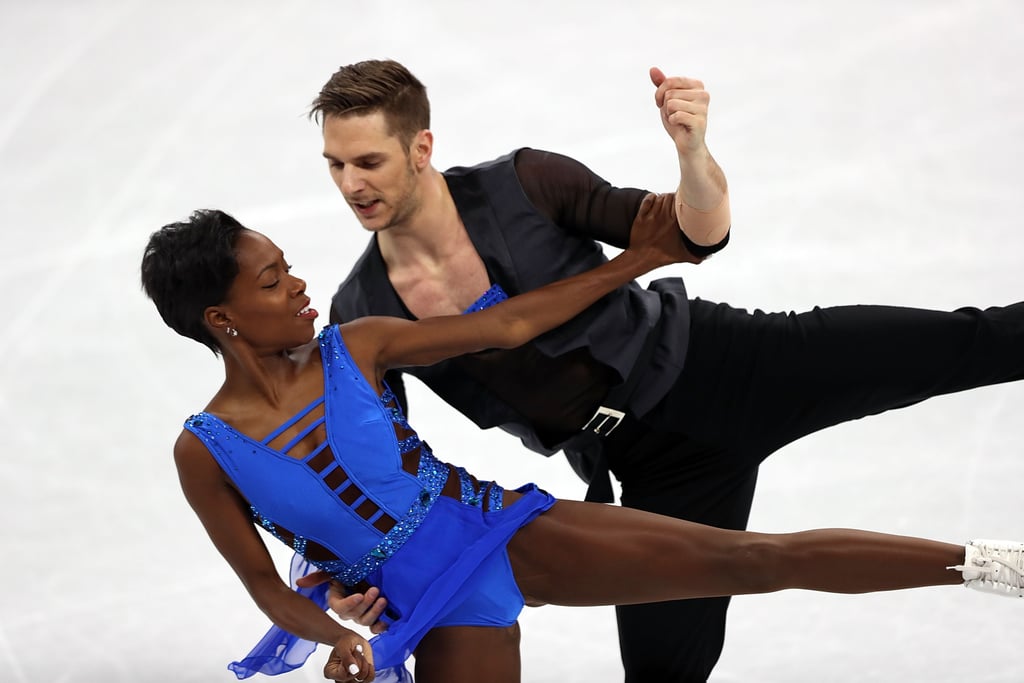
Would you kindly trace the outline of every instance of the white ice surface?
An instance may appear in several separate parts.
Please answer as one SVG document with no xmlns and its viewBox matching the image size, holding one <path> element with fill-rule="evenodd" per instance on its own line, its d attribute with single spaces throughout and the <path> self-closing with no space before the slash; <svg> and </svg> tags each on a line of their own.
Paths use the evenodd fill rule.
<svg viewBox="0 0 1024 683">
<path fill-rule="evenodd" d="M 169 452 L 184 417 L 205 405 L 222 372 L 208 351 L 167 331 L 138 287 L 138 261 L 148 233 L 198 207 L 221 207 L 282 245 L 322 311 L 367 238 L 335 191 L 320 155 L 318 128 L 303 117 L 307 104 L 337 65 L 390 56 L 406 63 L 430 87 L 438 168 L 488 159 L 525 144 L 573 155 L 614 183 L 670 191 L 677 179 L 673 150 L 656 117 L 647 68 L 701 77 L 713 95 L 708 143 L 730 179 L 734 226 L 730 248 L 699 268 L 680 267 L 692 295 L 767 310 L 866 302 L 945 308 L 1007 304 L 1023 297 L 1024 5 L 1017 0 L 864 0 L 855 3 L 726 1 L 720 2 L 421 2 L 0 0 L 0 290 L 0 430 L 5 440 L 0 466 L 0 680 L 7 682 L 231 681 L 225 662 L 243 654 L 268 625 L 209 542 L 180 495 Z M 973 536 L 1024 538 L 1021 510 L 1024 386 L 1003 384 L 835 428 L 785 448 L 765 464 L 750 527 L 767 532 L 846 525 L 960 541 Z M 713 681 L 1020 681 L 1024 604 L 952 588 L 855 597 L 792 592 L 733 601 L 726 648 Z M 523 614 L 524 681 L 621 681 L 612 608 L 544 608 Z M 502 432 L 481 432 L 421 388 L 413 386 L 414 422 L 441 456 L 510 485 L 533 479 L 563 497 L 581 497 L 584 488 L 562 460 L 531 455 Z M 321 681 L 322 647 L 307 667 L 280 681 Z"/>
</svg>

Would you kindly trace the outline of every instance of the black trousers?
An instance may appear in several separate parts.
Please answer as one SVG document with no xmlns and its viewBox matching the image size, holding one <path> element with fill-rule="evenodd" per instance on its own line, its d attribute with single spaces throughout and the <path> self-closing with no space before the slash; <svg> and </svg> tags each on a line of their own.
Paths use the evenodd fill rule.
<svg viewBox="0 0 1024 683">
<path fill-rule="evenodd" d="M 913 404 L 933 396 L 1024 378 L 1024 303 L 984 310 L 970 308 L 949 312 L 874 306 L 835 307 L 798 314 L 750 312 L 696 299 L 691 302 L 692 327 L 685 368 L 674 388 L 650 414 L 624 423 L 604 442 L 611 470 L 622 483 L 622 505 L 725 528 L 746 528 L 760 463 L 771 453 L 805 435 L 842 422 Z M 627 682 L 651 681 L 674 682 L 705 681 L 719 658 L 723 644 L 728 598 L 713 598 L 617 608 L 621 650 Z"/>
</svg>

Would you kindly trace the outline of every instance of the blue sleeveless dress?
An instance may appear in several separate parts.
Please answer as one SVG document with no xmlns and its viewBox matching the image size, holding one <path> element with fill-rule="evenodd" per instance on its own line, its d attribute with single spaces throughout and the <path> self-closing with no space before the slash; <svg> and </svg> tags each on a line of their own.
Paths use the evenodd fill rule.
<svg viewBox="0 0 1024 683">
<path fill-rule="evenodd" d="M 324 372 L 324 395 L 261 441 L 250 438 L 208 412 L 193 415 L 184 427 L 199 437 L 250 504 L 254 521 L 297 551 L 290 570 L 292 580 L 319 567 L 349 587 L 364 581 L 379 588 L 388 600 L 387 631 L 371 639 L 378 681 L 410 681 L 404 664 L 426 632 L 439 625 L 512 625 L 525 603 L 513 579 L 506 550 L 507 542 L 518 529 L 555 504 L 555 499 L 532 484 L 518 489 L 524 496 L 503 509 L 501 488 L 490 481 L 475 485 L 464 469 L 453 468 L 461 483 L 461 500 L 440 495 L 449 471 L 411 429 L 390 389 L 379 397 L 351 359 L 337 326 L 328 326 L 318 336 Z M 274 626 L 247 657 L 228 666 L 240 679 L 259 673 L 278 674 L 301 666 L 316 646 Z M 302 459 L 289 456 L 287 451 L 321 424 L 326 424 L 327 439 Z M 323 413 L 279 451 L 267 444 L 320 405 Z M 296 589 L 326 610 L 326 584 L 316 589 Z M 420 450 L 416 475 L 402 469 L 402 455 Z"/>
</svg>

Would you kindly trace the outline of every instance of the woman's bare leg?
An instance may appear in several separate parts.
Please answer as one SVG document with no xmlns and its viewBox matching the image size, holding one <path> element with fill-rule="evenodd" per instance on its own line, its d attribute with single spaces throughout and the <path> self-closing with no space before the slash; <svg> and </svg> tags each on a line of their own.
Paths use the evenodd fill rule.
<svg viewBox="0 0 1024 683">
<path fill-rule="evenodd" d="M 964 546 L 921 539 L 846 529 L 826 529 L 785 534 L 765 534 L 719 529 L 626 508 L 560 500 L 555 506 L 519 531 L 508 546 L 516 581 L 528 602 L 572 605 L 630 604 L 688 598 L 763 593 L 792 588 L 843 593 L 858 593 L 964 582 L 961 573 L 946 568 L 964 562 Z"/>
<path fill-rule="evenodd" d="M 429 631 L 417 647 L 415 653 L 415 680 L 419 683 L 479 683 L 483 681 L 498 683 L 520 683 L 521 678 L 520 645 L 520 632 L 518 623 L 508 627 L 472 627 L 455 626 L 435 628 Z"/>
</svg>

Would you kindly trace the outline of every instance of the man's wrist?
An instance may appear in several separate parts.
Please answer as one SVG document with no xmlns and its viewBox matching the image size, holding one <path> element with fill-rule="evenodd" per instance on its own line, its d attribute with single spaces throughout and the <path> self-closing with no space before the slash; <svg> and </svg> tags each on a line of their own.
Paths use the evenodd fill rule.
<svg viewBox="0 0 1024 683">
<path fill-rule="evenodd" d="M 720 205 L 727 190 L 727 184 L 723 173 L 706 148 L 706 147 L 687 155 L 679 155 L 680 179 L 676 194 L 676 200 L 697 211 L 711 211 Z"/>
</svg>

